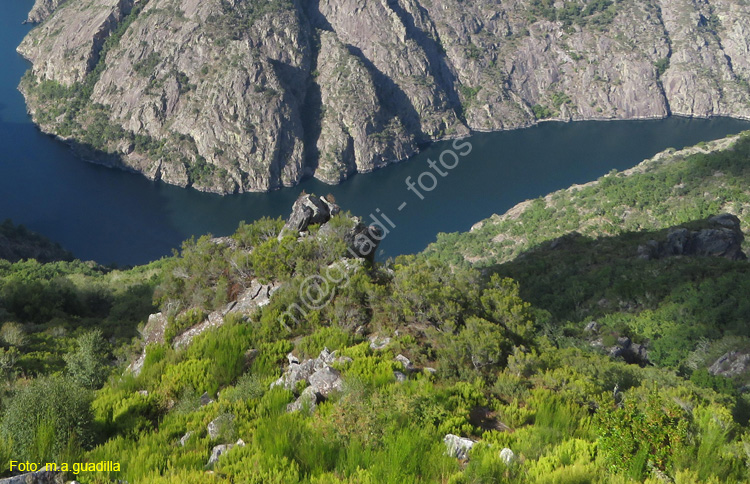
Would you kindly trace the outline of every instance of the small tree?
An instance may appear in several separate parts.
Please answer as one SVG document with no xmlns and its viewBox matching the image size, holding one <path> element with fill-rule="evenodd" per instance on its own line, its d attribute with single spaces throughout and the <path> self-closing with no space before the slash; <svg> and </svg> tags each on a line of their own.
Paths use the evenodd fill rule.
<svg viewBox="0 0 750 484">
<path fill-rule="evenodd" d="M 67 371 L 71 378 L 78 384 L 86 388 L 93 389 L 99 389 L 104 383 L 108 375 L 106 360 L 107 352 L 108 354 L 107 344 L 102 335 L 101 331 L 97 329 L 86 333 L 77 338 L 76 342 L 78 347 L 76 351 L 68 354 L 64 357 L 67 367 Z"/>
<path fill-rule="evenodd" d="M 26 344 L 26 335 L 22 325 L 15 322 L 6 322 L 0 329 L 0 338 L 5 343 L 11 346 L 22 347 Z"/>
</svg>

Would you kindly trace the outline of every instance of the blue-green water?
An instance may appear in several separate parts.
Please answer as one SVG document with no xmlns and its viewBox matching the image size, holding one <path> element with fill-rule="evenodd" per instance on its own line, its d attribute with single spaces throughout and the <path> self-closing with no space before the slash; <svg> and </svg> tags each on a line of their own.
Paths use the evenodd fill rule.
<svg viewBox="0 0 750 484">
<path fill-rule="evenodd" d="M 331 193 L 344 208 L 369 220 L 369 214 L 385 214 L 395 225 L 381 245 L 381 257 L 421 251 L 439 232 L 466 231 L 477 221 L 494 213 L 501 213 L 517 203 L 577 183 L 593 180 L 613 169 L 626 169 L 668 147 L 678 148 L 749 129 L 750 122 L 727 119 L 697 120 L 673 118 L 659 121 L 548 123 L 528 129 L 472 136 L 472 152 L 454 168 L 444 177 L 436 175 L 437 187 L 430 192 L 419 191 L 425 199 L 406 189 L 407 176 L 415 181 L 444 150 L 451 147 L 451 142 L 437 143 L 410 160 L 370 174 L 358 175 L 341 185 L 332 187 L 310 179 L 297 187 L 265 194 L 250 194 L 222 197 L 151 182 L 143 177 L 87 163 L 74 157 L 66 146 L 39 132 L 30 121 L 17 85 L 28 65 L 14 50 L 30 27 L 21 24 L 34 1 L 30 0 L 7 0 L 0 21 L 0 155 L 0 220 L 10 218 L 62 244 L 80 258 L 104 263 L 135 264 L 153 260 L 169 253 L 188 237 L 207 233 L 225 235 L 233 232 L 241 220 L 251 221 L 264 216 L 286 216 L 300 190 L 322 194 Z M 426 186 L 433 181 L 428 175 L 422 180 Z"/>
</svg>

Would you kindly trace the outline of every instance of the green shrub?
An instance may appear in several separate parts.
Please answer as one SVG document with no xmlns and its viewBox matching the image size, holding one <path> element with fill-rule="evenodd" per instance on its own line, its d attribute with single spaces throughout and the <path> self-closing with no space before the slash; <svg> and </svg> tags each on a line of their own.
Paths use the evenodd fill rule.
<svg viewBox="0 0 750 484">
<path fill-rule="evenodd" d="M 77 449 L 89 447 L 93 443 L 94 435 L 92 424 L 91 394 L 71 380 L 60 377 L 45 377 L 33 381 L 27 386 L 21 388 L 11 401 L 5 413 L 2 423 L 2 438 L 13 443 L 13 455 L 22 461 L 27 460 L 34 462 L 58 462 L 75 460 Z"/>
<path fill-rule="evenodd" d="M 77 338 L 76 343 L 77 347 L 75 351 L 67 354 L 65 357 L 66 367 L 68 373 L 73 381 L 82 386 L 89 389 L 98 389 L 103 385 L 107 378 L 109 372 L 109 368 L 107 364 L 108 344 L 104 339 L 100 330 L 93 330 L 85 333 Z"/>
</svg>

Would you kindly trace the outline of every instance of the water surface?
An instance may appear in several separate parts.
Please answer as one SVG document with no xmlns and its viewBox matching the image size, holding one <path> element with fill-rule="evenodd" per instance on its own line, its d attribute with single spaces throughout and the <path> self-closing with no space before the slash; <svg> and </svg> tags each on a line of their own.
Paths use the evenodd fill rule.
<svg viewBox="0 0 750 484">
<path fill-rule="evenodd" d="M 395 226 L 381 245 L 382 257 L 417 252 L 434 240 L 438 232 L 466 231 L 476 222 L 494 213 L 501 213 L 517 203 L 577 183 L 593 180 L 613 169 L 626 169 L 668 147 L 679 148 L 750 129 L 750 122 L 728 119 L 696 120 L 676 118 L 654 121 L 547 123 L 527 129 L 506 132 L 478 134 L 470 138 L 472 152 L 444 177 L 436 176 L 439 184 L 430 192 L 422 192 L 424 201 L 405 187 L 407 176 L 415 181 L 444 150 L 451 148 L 451 142 L 436 143 L 410 160 L 370 174 L 358 175 L 339 186 L 329 186 L 309 179 L 297 187 L 264 194 L 247 194 L 222 197 L 152 182 L 139 175 L 101 167 L 76 159 L 65 145 L 39 132 L 29 120 L 22 98 L 16 87 L 28 65 L 14 50 L 30 27 L 20 24 L 33 4 L 32 0 L 6 1 L 0 21 L 0 140 L 0 221 L 8 217 L 58 242 L 82 259 L 103 263 L 134 264 L 143 263 L 171 253 L 185 238 L 206 233 L 225 235 L 234 232 L 240 220 L 251 221 L 264 216 L 287 216 L 292 204 L 301 190 L 321 194 L 332 193 L 342 207 L 369 220 L 369 214 L 385 214 Z"/>
</svg>

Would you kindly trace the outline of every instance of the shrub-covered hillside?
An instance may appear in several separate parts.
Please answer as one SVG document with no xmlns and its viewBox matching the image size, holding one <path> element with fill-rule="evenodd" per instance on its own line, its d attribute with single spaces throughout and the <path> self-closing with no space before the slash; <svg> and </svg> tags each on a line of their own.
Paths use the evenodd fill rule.
<svg viewBox="0 0 750 484">
<path fill-rule="evenodd" d="M 10 459 L 43 462 L 118 462 L 118 469 L 67 474 L 81 483 L 387 483 L 738 483 L 750 480 L 750 401 L 745 393 L 750 357 L 746 295 L 750 279 L 743 244 L 747 151 L 745 138 L 682 159 L 670 157 L 579 190 L 568 206 L 586 206 L 589 193 L 602 222 L 630 202 L 645 221 L 602 233 L 587 232 L 586 214 L 563 225 L 553 207 L 528 209 L 539 212 L 494 229 L 493 238 L 515 238 L 520 225 L 527 235 L 524 247 L 475 267 L 450 254 L 445 237 L 426 253 L 380 264 L 369 260 L 379 235 L 326 199 L 305 195 L 298 200 L 288 221 L 264 219 L 242 227 L 230 238 L 189 240 L 174 257 L 126 272 L 77 263 L 0 263 L 0 314 L 4 355 L 18 355 L 7 366 L 0 448 L 5 473 Z M 672 191 L 658 196 L 657 184 L 682 185 L 679 205 Z M 620 187 L 632 200 L 606 198 L 599 190 Z M 450 238 L 456 248 L 478 243 L 475 234 Z M 643 206 L 637 187 L 649 183 L 655 198 Z M 723 202 L 713 206 L 708 186 L 725 190 Z"/>
</svg>

